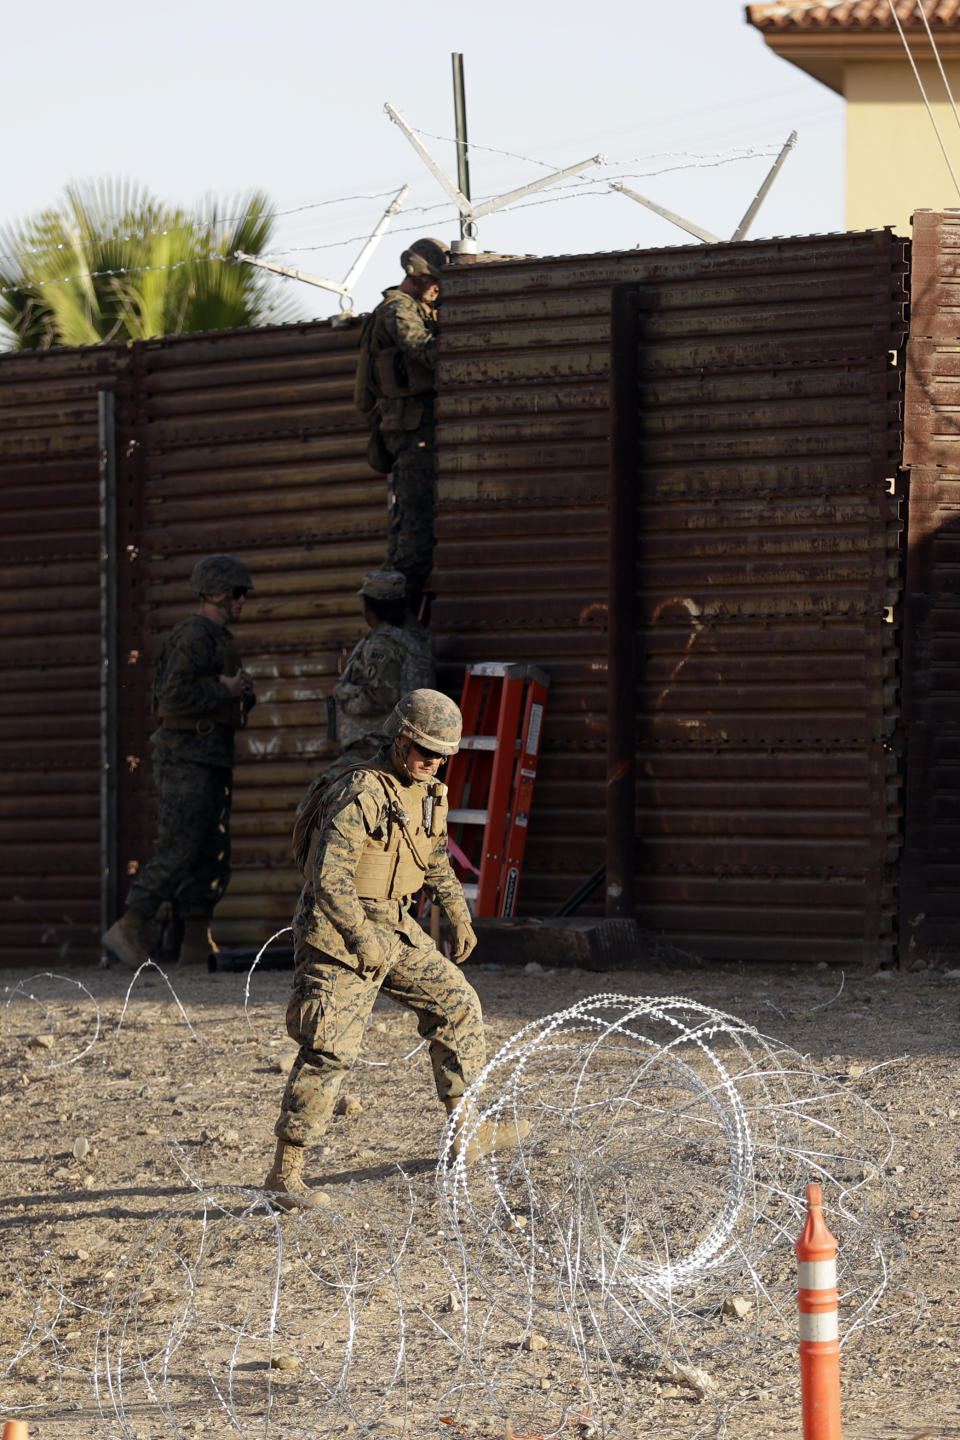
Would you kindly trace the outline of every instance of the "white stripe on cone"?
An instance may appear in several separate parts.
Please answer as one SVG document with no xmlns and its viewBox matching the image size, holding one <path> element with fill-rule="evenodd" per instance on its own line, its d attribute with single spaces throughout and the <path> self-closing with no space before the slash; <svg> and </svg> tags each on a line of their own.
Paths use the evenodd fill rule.
<svg viewBox="0 0 960 1440">
<path fill-rule="evenodd" d="M 835 1341 L 839 1338 L 838 1315 L 835 1310 L 818 1314 L 801 1313 L 799 1317 L 799 1333 L 801 1342 L 822 1342 Z"/>
<path fill-rule="evenodd" d="M 836 1267 L 836 1260 L 832 1258 L 815 1261 L 800 1261 L 798 1266 L 799 1276 L 799 1287 L 803 1290 L 820 1290 L 835 1289 L 837 1280 Z"/>
</svg>

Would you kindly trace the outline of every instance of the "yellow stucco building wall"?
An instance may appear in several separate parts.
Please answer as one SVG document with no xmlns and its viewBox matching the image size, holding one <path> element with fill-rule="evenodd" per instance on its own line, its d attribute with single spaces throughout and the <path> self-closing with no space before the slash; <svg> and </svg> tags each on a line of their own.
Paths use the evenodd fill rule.
<svg viewBox="0 0 960 1440">
<path fill-rule="evenodd" d="M 909 235 L 911 215 L 919 209 L 944 210 L 960 207 L 960 126 L 950 96 L 960 105 L 960 0 L 916 0 L 891 7 L 890 0 L 756 0 L 746 5 L 745 19 L 762 33 L 765 45 L 774 53 L 846 99 L 846 228 L 854 231 L 891 225 L 897 233 Z M 923 95 L 925 91 L 937 128 L 933 124 Z"/>
<path fill-rule="evenodd" d="M 846 98 L 846 229 L 859 230 L 890 225 L 900 234 L 910 234 L 910 217 L 916 209 L 927 208 L 939 211 L 960 206 L 960 195 L 925 107 L 912 69 L 902 60 L 857 60 L 844 64 L 843 91 Z M 935 62 L 917 66 L 955 175 L 960 182 L 960 129 Z M 944 64 L 952 93 L 960 106 L 960 60 Z"/>
</svg>

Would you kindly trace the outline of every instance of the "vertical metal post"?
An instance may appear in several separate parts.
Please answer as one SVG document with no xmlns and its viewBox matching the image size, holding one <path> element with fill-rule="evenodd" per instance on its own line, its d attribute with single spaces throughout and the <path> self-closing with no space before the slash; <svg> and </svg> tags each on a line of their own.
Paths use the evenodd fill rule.
<svg viewBox="0 0 960 1440">
<path fill-rule="evenodd" d="M 452 58 L 456 141 L 457 145 L 457 167 L 458 187 L 467 200 L 471 199 L 469 168 L 467 126 L 463 58 L 462 53 L 454 52 Z M 461 238 L 466 238 L 469 228 L 469 222 L 461 214 L 460 223 Z"/>
<path fill-rule="evenodd" d="M 101 613 L 100 736 L 100 842 L 102 882 L 101 895 L 101 929 L 107 929 L 116 917 L 119 902 L 118 847 L 118 673 L 117 582 L 117 490 L 115 405 L 113 392 L 99 391 L 98 397 L 99 447 L 100 602 Z"/>
<path fill-rule="evenodd" d="M 611 397 L 612 445 L 610 466 L 607 715 L 606 838 L 607 851 L 606 914 L 610 917 L 630 918 L 633 914 L 635 854 L 636 763 L 637 493 L 639 462 L 640 295 L 636 287 L 616 286 L 613 293 L 611 368 Z"/>
</svg>

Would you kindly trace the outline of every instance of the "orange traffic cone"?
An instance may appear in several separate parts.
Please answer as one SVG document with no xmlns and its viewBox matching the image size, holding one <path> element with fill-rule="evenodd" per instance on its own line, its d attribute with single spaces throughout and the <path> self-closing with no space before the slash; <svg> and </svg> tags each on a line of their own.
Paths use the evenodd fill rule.
<svg viewBox="0 0 960 1440">
<path fill-rule="evenodd" d="M 808 1183 L 806 1190 L 808 1213 L 804 1229 L 795 1246 L 799 1264 L 799 1308 L 801 1383 L 804 1440 L 841 1440 L 841 1424 L 838 1307 L 836 1264 L 837 1242 L 828 1229 L 823 1216 L 821 1186 Z"/>
<path fill-rule="evenodd" d="M 2 1440 L 29 1440 L 29 1433 L 27 1423 L 20 1420 L 9 1420 L 4 1424 Z"/>
</svg>

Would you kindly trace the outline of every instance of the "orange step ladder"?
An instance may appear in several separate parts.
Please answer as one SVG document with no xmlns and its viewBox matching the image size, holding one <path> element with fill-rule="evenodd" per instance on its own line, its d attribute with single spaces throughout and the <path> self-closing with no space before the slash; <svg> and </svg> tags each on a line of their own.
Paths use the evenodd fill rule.
<svg viewBox="0 0 960 1440">
<path fill-rule="evenodd" d="M 539 754 L 543 720 L 550 680 L 548 673 L 533 664 L 483 663 L 467 666 L 460 704 L 464 733 L 459 752 L 448 763 L 445 779 L 448 787 L 448 844 L 453 864 L 474 917 L 510 917 L 515 910 Z"/>
</svg>

